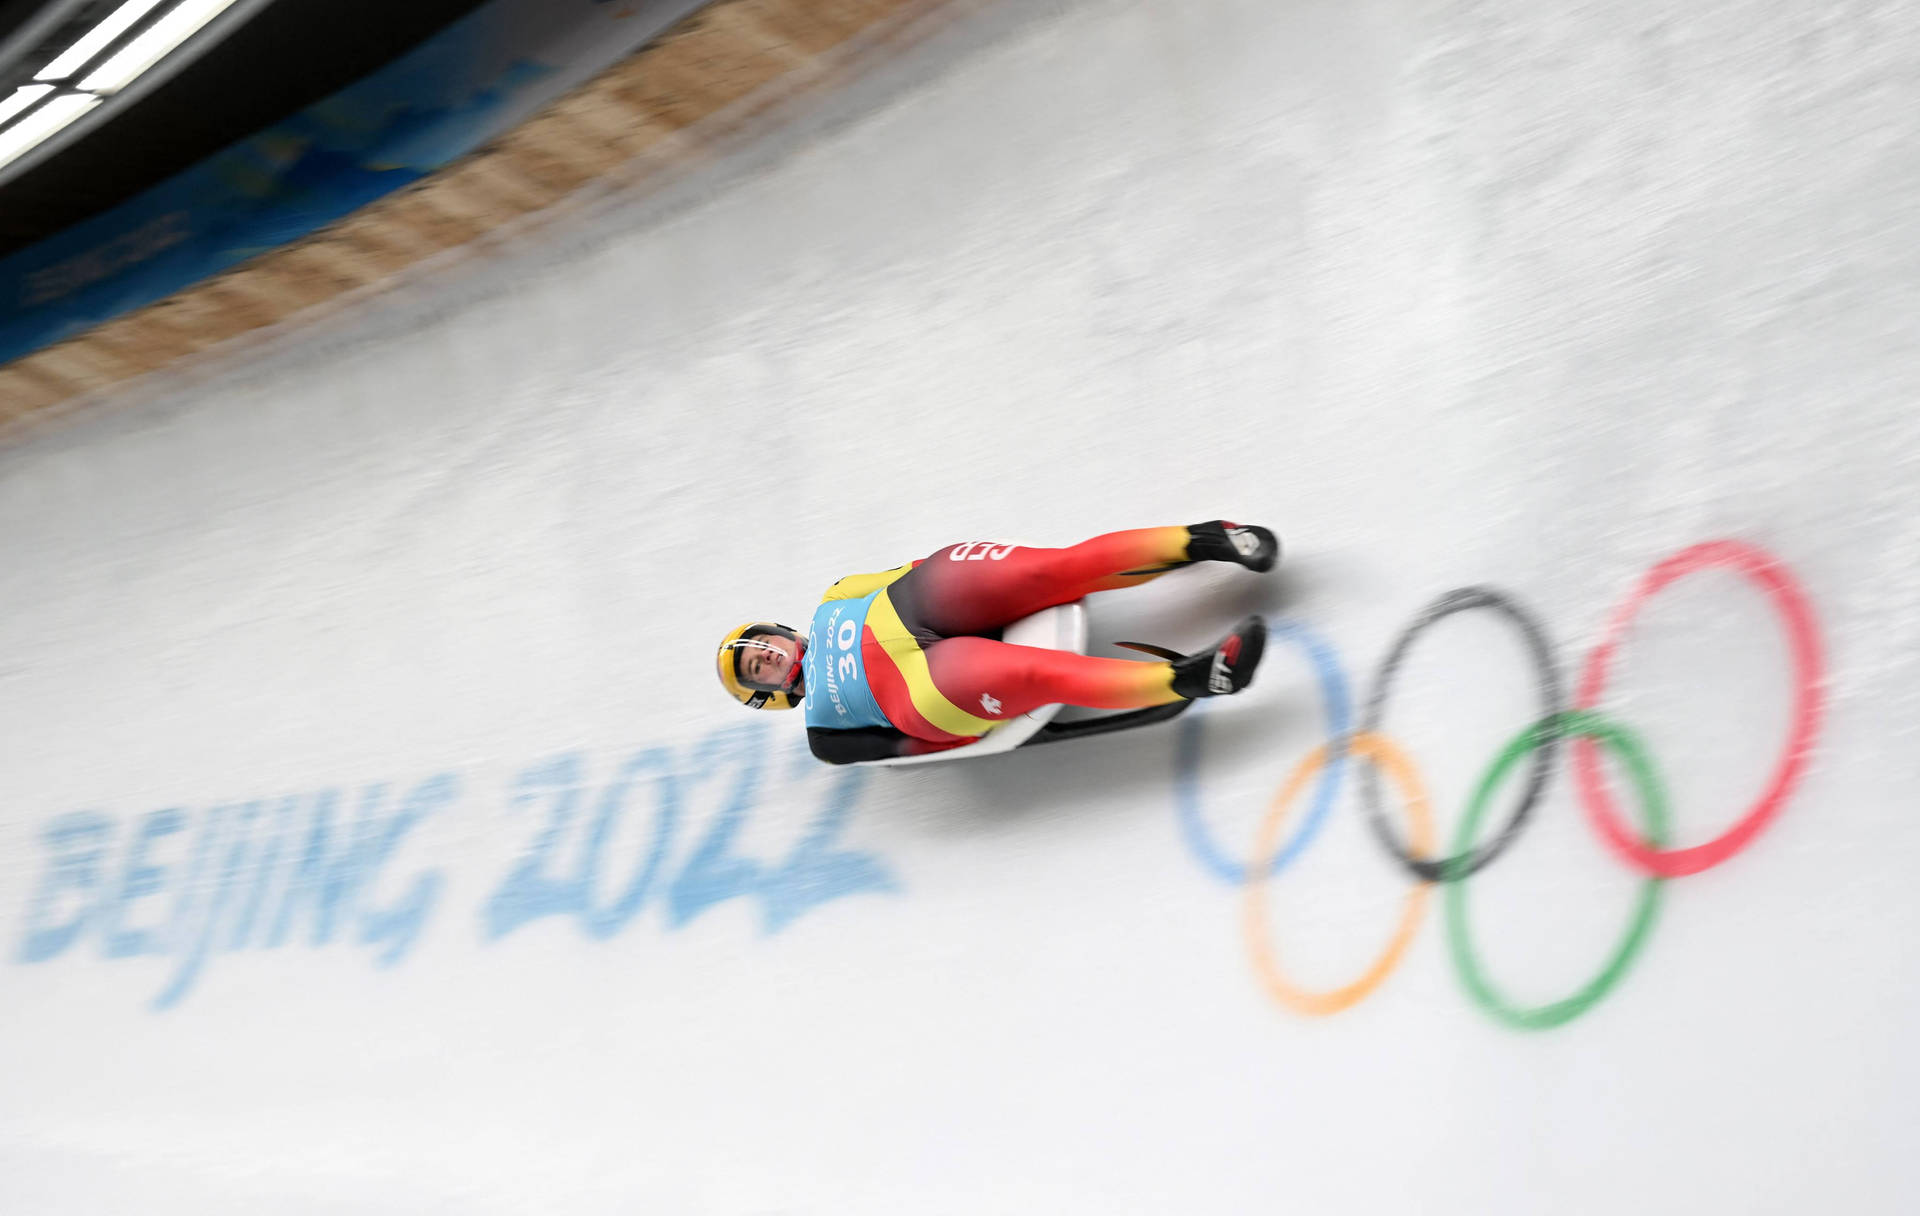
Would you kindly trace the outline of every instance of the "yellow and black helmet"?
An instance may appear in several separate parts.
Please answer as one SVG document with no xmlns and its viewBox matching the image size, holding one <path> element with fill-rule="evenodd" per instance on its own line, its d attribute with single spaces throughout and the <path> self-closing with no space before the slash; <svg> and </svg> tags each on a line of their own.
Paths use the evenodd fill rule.
<svg viewBox="0 0 1920 1216">
<path fill-rule="evenodd" d="M 791 628 L 773 622 L 751 622 L 732 630 L 724 639 L 717 654 L 717 668 L 720 681 L 730 695 L 748 707 L 756 709 L 783 710 L 795 707 L 804 695 L 799 656 L 805 649 L 805 641 Z M 783 637 L 799 643 L 795 659 L 780 686 L 767 686 L 747 679 L 741 674 L 739 666 L 743 653 L 758 647 L 771 649 L 760 639 L 767 636 Z"/>
</svg>

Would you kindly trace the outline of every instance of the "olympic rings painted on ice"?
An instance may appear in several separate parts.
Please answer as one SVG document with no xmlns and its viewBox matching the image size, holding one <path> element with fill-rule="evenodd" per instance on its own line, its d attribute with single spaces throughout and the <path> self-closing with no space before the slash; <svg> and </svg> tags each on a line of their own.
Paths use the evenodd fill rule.
<svg viewBox="0 0 1920 1216">
<path fill-rule="evenodd" d="M 1240 865 L 1216 846 L 1203 820 L 1199 788 L 1201 719 L 1190 714 L 1180 737 L 1175 795 L 1183 832 L 1194 855 L 1217 877 L 1246 886 L 1243 923 L 1252 964 L 1266 991 L 1281 1005 L 1318 1016 L 1352 1007 L 1380 985 L 1404 957 L 1424 909 L 1427 884 L 1445 882 L 1449 953 L 1469 997 L 1487 1014 L 1517 1029 L 1545 1029 L 1563 1025 L 1592 1008 L 1616 986 L 1644 946 L 1656 916 L 1662 880 L 1707 870 L 1746 847 L 1779 812 L 1802 778 L 1813 754 L 1824 705 L 1824 660 L 1815 617 L 1803 589 L 1779 560 L 1744 542 L 1721 540 L 1691 546 L 1654 566 L 1610 618 L 1586 663 L 1572 710 L 1564 708 L 1551 646 L 1535 618 L 1507 594 L 1485 586 L 1457 589 L 1431 602 L 1397 638 L 1378 671 L 1357 731 L 1350 734 L 1347 684 L 1330 646 L 1297 622 L 1275 623 L 1274 634 L 1299 644 L 1315 666 L 1328 718 L 1329 740 L 1302 760 L 1274 796 L 1249 862 Z M 1793 665 L 1795 697 L 1787 746 L 1762 794 L 1734 827 L 1703 845 L 1668 850 L 1667 798 L 1642 742 L 1624 724 L 1596 712 L 1616 650 L 1645 602 L 1680 576 L 1714 567 L 1728 567 L 1754 583 L 1771 600 L 1784 622 Z M 1615 852 L 1648 876 L 1621 942 L 1592 981 L 1567 998 L 1534 1008 L 1515 1007 L 1493 985 L 1473 952 L 1468 929 L 1465 881 L 1507 849 L 1537 804 L 1562 739 L 1571 739 L 1577 794 L 1590 821 Z M 1523 636 L 1536 668 L 1542 716 L 1506 744 L 1478 783 L 1453 840 L 1451 856 L 1435 861 L 1431 810 L 1415 766 L 1381 730 L 1387 689 L 1416 638 L 1444 616 L 1485 608 L 1511 619 Z M 1265 882 L 1297 858 L 1315 838 L 1332 809 L 1349 756 L 1361 765 L 1363 802 L 1375 836 L 1416 880 L 1387 949 L 1356 981 L 1329 991 L 1304 991 L 1283 977 L 1276 961 L 1266 917 Z M 1645 836 L 1637 837 L 1625 826 L 1602 777 L 1597 746 L 1614 751 L 1638 795 Z M 1523 758 L 1534 759 L 1508 822 L 1489 840 L 1476 844 L 1477 831 L 1496 793 Z M 1376 770 L 1383 770 L 1401 795 L 1411 830 L 1407 847 L 1387 824 Z M 1285 847 L 1273 847 L 1288 809 L 1316 773 L 1320 779 L 1312 807 Z"/>
</svg>

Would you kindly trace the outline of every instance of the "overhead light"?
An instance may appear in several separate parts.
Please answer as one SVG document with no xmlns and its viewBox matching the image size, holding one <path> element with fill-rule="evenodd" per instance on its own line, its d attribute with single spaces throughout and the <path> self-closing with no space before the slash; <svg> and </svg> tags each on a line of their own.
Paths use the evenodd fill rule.
<svg viewBox="0 0 1920 1216">
<path fill-rule="evenodd" d="M 163 0 L 128 0 L 35 75 L 38 80 L 64 80 L 83 67 L 108 45 L 159 4 Z"/>
<path fill-rule="evenodd" d="M 87 94 L 64 94 L 55 98 L 14 125 L 0 131 L 0 168 L 8 164 L 61 130 L 100 103 L 101 98 Z"/>
<path fill-rule="evenodd" d="M 37 84 L 17 88 L 12 95 L 4 101 L 0 101 L 0 124 L 4 124 L 37 102 L 53 90 L 54 86 L 46 84 Z"/>
<path fill-rule="evenodd" d="M 183 0 L 179 4 L 83 80 L 78 87 L 91 92 L 114 93 L 137 77 L 233 4 L 236 0 Z M 129 0 L 127 7 L 147 0 Z"/>
</svg>

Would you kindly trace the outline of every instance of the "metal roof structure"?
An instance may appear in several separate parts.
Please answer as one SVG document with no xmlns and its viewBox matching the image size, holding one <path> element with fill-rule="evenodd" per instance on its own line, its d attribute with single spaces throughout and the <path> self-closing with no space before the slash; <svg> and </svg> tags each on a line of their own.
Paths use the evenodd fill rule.
<svg viewBox="0 0 1920 1216">
<path fill-rule="evenodd" d="M 0 7 L 0 256 L 16 251 L 99 213 L 384 65 L 474 8 L 482 0 L 9 0 Z M 36 142 L 28 124 L 51 127 L 71 118 Z M 11 144 L 32 143 L 9 157 Z"/>
</svg>

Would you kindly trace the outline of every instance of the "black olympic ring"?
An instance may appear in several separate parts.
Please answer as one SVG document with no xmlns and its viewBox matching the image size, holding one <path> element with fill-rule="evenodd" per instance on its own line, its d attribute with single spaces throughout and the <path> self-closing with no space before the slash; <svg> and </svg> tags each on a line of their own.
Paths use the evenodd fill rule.
<svg viewBox="0 0 1920 1216">
<path fill-rule="evenodd" d="M 1536 685 L 1541 701 L 1540 721 L 1552 718 L 1563 710 L 1562 685 L 1544 630 L 1530 613 L 1501 591 L 1487 586 L 1472 586 L 1446 592 L 1421 611 L 1398 637 L 1379 667 L 1358 728 L 1361 733 L 1380 734 L 1388 688 L 1417 636 L 1449 615 L 1483 607 L 1509 619 L 1520 632 L 1536 668 Z M 1362 765 L 1360 785 L 1363 805 L 1375 837 L 1410 873 L 1423 882 L 1457 882 L 1475 873 L 1500 855 L 1512 842 L 1543 795 L 1560 743 L 1557 735 L 1534 752 L 1526 782 L 1509 820 L 1497 834 L 1473 849 L 1439 860 L 1415 858 L 1389 823 L 1377 766 Z"/>
</svg>

